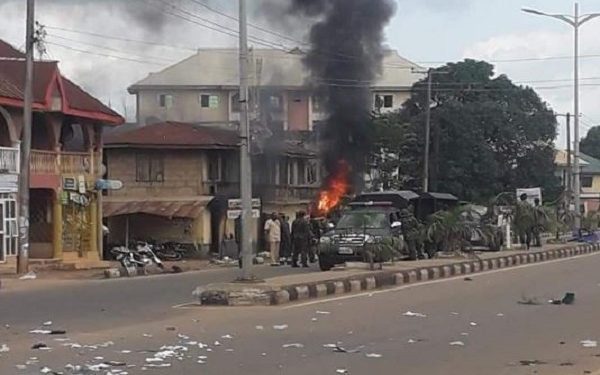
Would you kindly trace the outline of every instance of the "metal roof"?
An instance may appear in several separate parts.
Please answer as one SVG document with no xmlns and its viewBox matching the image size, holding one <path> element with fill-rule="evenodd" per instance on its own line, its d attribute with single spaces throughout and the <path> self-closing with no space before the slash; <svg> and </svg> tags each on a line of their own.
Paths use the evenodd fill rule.
<svg viewBox="0 0 600 375">
<path fill-rule="evenodd" d="M 203 196 L 186 199 L 182 198 L 173 200 L 157 198 L 129 198 L 117 199 L 105 198 L 103 202 L 103 217 L 109 217 L 134 214 L 146 214 L 170 218 L 186 218 L 193 219 L 199 217 L 213 197 L 207 196 Z"/>
</svg>

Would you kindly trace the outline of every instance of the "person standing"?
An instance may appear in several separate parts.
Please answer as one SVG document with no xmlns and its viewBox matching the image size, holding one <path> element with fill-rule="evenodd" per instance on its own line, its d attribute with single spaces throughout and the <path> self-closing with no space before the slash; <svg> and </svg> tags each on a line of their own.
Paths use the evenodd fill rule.
<svg viewBox="0 0 600 375">
<path fill-rule="evenodd" d="M 303 211 L 300 211 L 292 225 L 291 235 L 293 248 L 292 267 L 299 268 L 298 261 L 299 255 L 302 263 L 302 267 L 308 267 L 308 255 L 311 244 L 312 235 L 310 222 L 307 220 L 306 215 Z"/>
<path fill-rule="evenodd" d="M 271 259 L 271 266 L 279 266 L 279 251 L 281 239 L 281 226 L 276 213 L 272 213 L 269 219 L 265 223 L 264 227 L 265 237 L 267 241 L 270 253 Z"/>
<path fill-rule="evenodd" d="M 291 263 L 291 257 L 292 253 L 291 249 L 292 245 L 291 240 L 291 231 L 289 221 L 289 217 L 287 217 L 282 213 L 280 213 L 279 216 L 281 232 L 281 239 L 279 255 L 280 257 L 280 264 L 283 265 L 287 262 L 286 261 Z"/>
</svg>

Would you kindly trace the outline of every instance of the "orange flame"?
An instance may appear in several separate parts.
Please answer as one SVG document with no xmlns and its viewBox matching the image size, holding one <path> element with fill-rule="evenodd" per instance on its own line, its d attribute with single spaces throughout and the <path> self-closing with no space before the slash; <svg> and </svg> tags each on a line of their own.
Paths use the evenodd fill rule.
<svg viewBox="0 0 600 375">
<path fill-rule="evenodd" d="M 342 199 L 350 190 L 350 186 L 348 181 L 349 169 L 347 163 L 344 161 L 340 161 L 339 166 L 333 175 L 328 178 L 326 185 L 320 192 L 317 204 L 317 209 L 320 214 L 326 214 L 339 205 Z"/>
</svg>

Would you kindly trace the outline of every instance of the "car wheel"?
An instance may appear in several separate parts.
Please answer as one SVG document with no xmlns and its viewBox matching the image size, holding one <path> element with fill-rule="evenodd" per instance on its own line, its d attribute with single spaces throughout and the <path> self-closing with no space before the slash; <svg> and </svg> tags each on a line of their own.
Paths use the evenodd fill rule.
<svg viewBox="0 0 600 375">
<path fill-rule="evenodd" d="M 319 266 L 322 272 L 323 271 L 330 271 L 333 267 L 334 265 L 326 259 L 322 257 L 319 257 Z"/>
</svg>

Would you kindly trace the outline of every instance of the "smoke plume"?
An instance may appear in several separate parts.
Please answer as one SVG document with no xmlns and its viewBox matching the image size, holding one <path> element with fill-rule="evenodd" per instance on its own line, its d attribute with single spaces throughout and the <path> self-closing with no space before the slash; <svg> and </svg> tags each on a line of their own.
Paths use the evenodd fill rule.
<svg viewBox="0 0 600 375">
<path fill-rule="evenodd" d="M 368 130 L 373 99 L 369 85 L 381 72 L 384 53 L 383 43 L 385 27 L 395 12 L 395 4 L 393 0 L 293 0 L 288 10 L 290 15 L 314 18 L 318 20 L 312 25 L 309 37 L 311 47 L 305 59 L 305 64 L 309 69 L 316 88 L 317 95 L 323 100 L 329 116 L 322 132 L 324 163 L 330 179 L 335 177 L 341 162 L 345 162 L 349 165 L 353 189 L 360 189 L 363 179 L 367 155 L 370 148 Z"/>
</svg>

